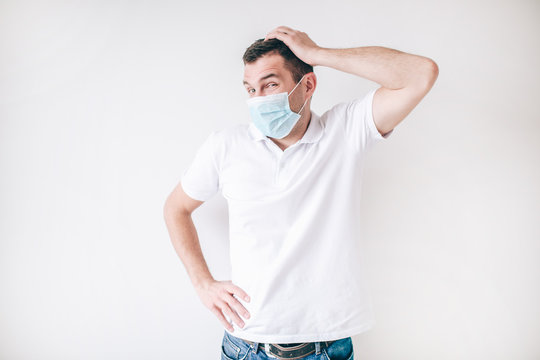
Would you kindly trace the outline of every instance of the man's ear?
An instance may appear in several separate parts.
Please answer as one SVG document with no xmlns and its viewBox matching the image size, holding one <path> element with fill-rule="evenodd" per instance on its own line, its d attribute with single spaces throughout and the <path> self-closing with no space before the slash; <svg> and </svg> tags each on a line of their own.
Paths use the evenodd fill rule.
<svg viewBox="0 0 540 360">
<path fill-rule="evenodd" d="M 306 83 L 306 92 L 307 96 L 312 96 L 312 95 L 315 90 L 317 84 L 317 80 L 316 76 L 314 72 L 310 72 L 305 75 L 306 80 L 305 85 Z"/>
</svg>

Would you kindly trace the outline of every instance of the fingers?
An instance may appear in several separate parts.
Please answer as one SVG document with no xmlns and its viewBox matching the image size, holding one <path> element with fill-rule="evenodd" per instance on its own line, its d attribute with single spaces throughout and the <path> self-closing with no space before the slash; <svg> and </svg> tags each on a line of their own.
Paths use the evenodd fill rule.
<svg viewBox="0 0 540 360">
<path fill-rule="evenodd" d="M 293 33 L 298 31 L 296 30 L 286 26 L 278 26 L 275 30 L 280 32 L 287 33 Z"/>
<path fill-rule="evenodd" d="M 238 315 L 241 314 L 244 318 L 249 319 L 250 315 L 246 308 L 241 304 L 235 296 L 237 296 L 249 302 L 249 296 L 242 289 L 235 285 L 230 281 L 223 281 L 220 288 L 217 292 L 217 297 L 214 301 L 214 306 L 212 307 L 212 311 L 230 332 L 234 331 L 231 323 L 224 316 L 224 314 L 228 316 L 231 321 L 243 328 L 245 324 L 241 317 Z"/>
<path fill-rule="evenodd" d="M 250 301 L 249 297 L 245 291 L 239 287 L 231 283 L 230 284 L 227 288 L 227 290 L 228 290 L 235 295 L 236 295 L 248 302 Z"/>
<path fill-rule="evenodd" d="M 274 38 L 276 38 L 284 42 L 286 42 L 286 38 L 287 34 L 283 33 L 275 32 L 271 32 L 267 34 L 264 41 Z"/>
<path fill-rule="evenodd" d="M 215 306 L 211 308 L 211 310 L 222 323 L 223 323 L 224 327 L 228 329 L 229 331 L 234 332 L 234 328 L 232 326 L 226 319 L 223 314 L 221 309 L 219 307 Z"/>
<path fill-rule="evenodd" d="M 236 312 L 232 310 L 228 303 L 224 302 L 223 302 L 218 306 L 220 306 L 223 312 L 235 323 L 242 328 L 246 325 L 245 324 L 244 321 L 240 318 Z"/>
<path fill-rule="evenodd" d="M 243 317 L 249 320 L 250 316 L 249 312 L 245 308 L 235 297 L 231 296 L 228 302 L 228 304 L 234 308 L 237 312 L 237 313 L 242 314 Z"/>
<path fill-rule="evenodd" d="M 265 40 L 271 39 L 272 38 L 276 38 L 285 42 L 285 38 L 287 38 L 287 35 L 292 35 L 297 32 L 297 31 L 291 28 L 284 26 L 280 26 L 272 30 L 266 35 Z"/>
<path fill-rule="evenodd" d="M 250 315 L 246 308 L 242 305 L 234 295 L 237 295 L 244 298 L 249 298 L 243 290 L 237 286 L 233 284 L 229 284 L 226 288 L 226 290 L 232 292 L 226 294 L 226 298 L 222 300 L 227 301 L 227 304 L 233 308 L 238 314 L 242 314 L 243 317 L 247 319 L 250 318 Z"/>
</svg>

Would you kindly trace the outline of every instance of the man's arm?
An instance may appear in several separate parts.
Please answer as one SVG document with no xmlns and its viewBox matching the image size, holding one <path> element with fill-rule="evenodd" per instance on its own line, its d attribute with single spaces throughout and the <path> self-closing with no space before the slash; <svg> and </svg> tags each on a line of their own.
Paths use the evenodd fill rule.
<svg viewBox="0 0 540 360">
<path fill-rule="evenodd" d="M 315 57 L 317 64 L 330 67 L 368 79 L 378 83 L 382 87 L 375 92 L 373 100 L 373 119 L 380 133 L 384 135 L 390 131 L 410 113 L 432 87 L 438 75 L 438 65 L 430 59 L 422 56 L 413 55 L 389 48 L 374 46 L 346 49 L 320 49 Z"/>
<path fill-rule="evenodd" d="M 174 248 L 184 265 L 195 289 L 204 305 L 213 312 L 229 331 L 235 331 L 226 319 L 222 313 L 228 314 L 229 318 L 243 328 L 244 323 L 237 314 L 242 314 L 245 318 L 249 318 L 249 313 L 244 307 L 233 295 L 239 296 L 246 301 L 247 294 L 242 289 L 228 281 L 216 281 L 211 275 L 203 255 L 197 233 L 190 214 L 204 202 L 193 199 L 186 194 L 180 182 L 167 198 L 163 209 L 165 222 Z"/>
<path fill-rule="evenodd" d="M 172 244 L 177 254 L 182 261 L 186 269 L 192 283 L 195 288 L 203 286 L 207 282 L 214 280 L 209 270 L 203 255 L 197 233 L 190 214 L 204 202 L 190 198 L 184 191 L 179 183 L 167 199 L 164 206 L 164 218 Z"/>
<path fill-rule="evenodd" d="M 267 34 L 266 39 L 277 38 L 281 40 L 303 61 L 313 66 L 320 65 L 329 67 L 371 80 L 381 85 L 374 95 L 373 104 L 373 117 L 377 128 L 382 135 L 387 133 L 403 120 L 430 90 L 438 76 L 438 66 L 434 61 L 426 57 L 406 53 L 385 47 L 371 46 L 343 49 L 337 49 L 323 48 L 317 45 L 304 33 L 281 25 Z"/>
</svg>

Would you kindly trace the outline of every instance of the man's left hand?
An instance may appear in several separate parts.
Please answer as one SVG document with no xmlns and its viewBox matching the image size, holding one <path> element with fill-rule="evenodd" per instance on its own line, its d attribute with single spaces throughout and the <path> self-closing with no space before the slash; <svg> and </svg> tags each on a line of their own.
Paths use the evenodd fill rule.
<svg viewBox="0 0 540 360">
<path fill-rule="evenodd" d="M 271 31 L 266 35 L 265 40 L 276 38 L 284 42 L 297 57 L 306 63 L 313 66 L 317 65 L 316 56 L 322 48 L 312 41 L 305 32 L 298 31 L 285 26 L 279 26 Z"/>
</svg>

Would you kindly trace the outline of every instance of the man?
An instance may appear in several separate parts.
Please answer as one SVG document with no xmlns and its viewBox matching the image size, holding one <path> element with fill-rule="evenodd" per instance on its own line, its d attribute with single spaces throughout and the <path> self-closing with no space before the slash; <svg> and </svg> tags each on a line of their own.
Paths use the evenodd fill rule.
<svg viewBox="0 0 540 360">
<path fill-rule="evenodd" d="M 438 75 L 438 67 L 432 59 L 378 46 L 338 49 L 320 47 L 303 32 L 281 25 L 250 46 L 243 56 L 245 66 L 243 83 L 249 96 L 247 102 L 252 122 L 212 132 L 199 149 L 193 162 L 166 201 L 164 215 L 172 242 L 201 300 L 217 317 L 226 328 L 222 344 L 222 359 L 243 359 L 249 351 L 253 359 L 279 358 L 284 359 L 353 359 L 351 336 L 368 330 L 374 324 L 370 298 L 362 277 L 358 241 L 359 193 L 363 159 L 374 144 L 387 138 L 432 87 Z M 232 281 L 216 281 L 211 275 L 203 257 L 191 213 L 219 190 L 228 201 L 229 209 Z M 318 84 L 312 66 L 326 66 L 374 81 L 381 86 L 356 100 L 337 104 L 320 116 L 311 111 L 311 98 Z"/>
</svg>

